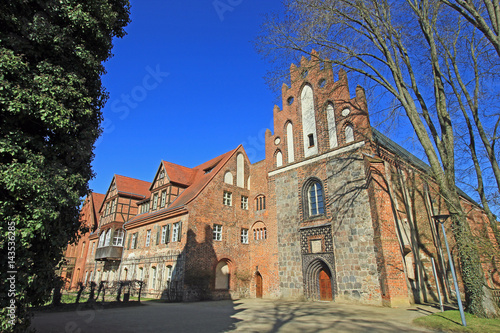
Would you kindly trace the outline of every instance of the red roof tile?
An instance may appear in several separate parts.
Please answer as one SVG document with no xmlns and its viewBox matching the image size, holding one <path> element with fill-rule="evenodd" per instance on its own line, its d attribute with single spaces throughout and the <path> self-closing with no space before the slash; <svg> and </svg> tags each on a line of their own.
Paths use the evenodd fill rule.
<svg viewBox="0 0 500 333">
<path fill-rule="evenodd" d="M 167 175 L 171 183 L 176 183 L 182 185 L 188 186 L 192 184 L 193 179 L 196 173 L 195 170 L 176 164 L 166 161 L 162 161 L 164 167 Z"/>
<path fill-rule="evenodd" d="M 191 169 L 168 162 L 163 161 L 164 165 L 166 165 L 167 174 L 172 182 L 175 181 L 171 178 L 173 174 L 179 183 L 189 185 L 168 207 L 158 211 L 138 215 L 129 220 L 126 224 L 145 219 L 146 217 L 157 215 L 162 212 L 181 207 L 187 204 L 197 197 L 197 196 L 210 181 L 226 163 L 236 151 L 238 151 L 241 145 L 237 147 L 237 148 L 199 165 Z M 171 169 L 172 175 L 168 172 L 167 166 Z M 188 177 L 191 177 L 188 182 Z"/>
<path fill-rule="evenodd" d="M 150 183 L 148 182 L 120 175 L 116 175 L 114 176 L 116 187 L 119 193 L 136 195 L 137 196 L 141 196 L 145 198 L 150 195 L 149 186 L 150 188 Z"/>
</svg>

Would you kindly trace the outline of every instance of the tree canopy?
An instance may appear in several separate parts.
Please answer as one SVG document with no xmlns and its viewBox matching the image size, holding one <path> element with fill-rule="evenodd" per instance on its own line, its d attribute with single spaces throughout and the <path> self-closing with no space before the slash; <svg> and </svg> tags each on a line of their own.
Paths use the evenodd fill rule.
<svg viewBox="0 0 500 333">
<path fill-rule="evenodd" d="M 101 75 L 105 73 L 103 62 L 111 57 L 113 37 L 124 37 L 124 28 L 129 22 L 129 0 L 61 1 L 14 0 L 1 2 L 0 7 L 0 172 L 0 245 L 2 257 L 1 281 L 14 281 L 1 284 L 2 331 L 25 331 L 29 323 L 25 307 L 39 305 L 44 302 L 57 282 L 55 270 L 62 258 L 63 250 L 69 241 L 75 239 L 79 226 L 79 211 L 81 200 L 89 191 L 88 182 L 93 176 L 91 165 L 94 143 L 100 134 L 101 110 L 108 96 L 101 83 Z M 16 316 L 9 315 L 9 308 L 14 301 Z"/>
</svg>

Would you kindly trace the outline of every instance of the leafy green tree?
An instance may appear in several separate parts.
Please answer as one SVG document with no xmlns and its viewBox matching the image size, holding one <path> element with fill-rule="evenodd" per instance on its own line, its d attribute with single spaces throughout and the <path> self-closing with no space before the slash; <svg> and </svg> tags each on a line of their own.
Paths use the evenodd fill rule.
<svg viewBox="0 0 500 333">
<path fill-rule="evenodd" d="M 1 332 L 16 331 L 25 332 L 30 325 L 28 306 L 40 305 L 46 301 L 57 282 L 55 271 L 63 256 L 63 250 L 68 242 L 75 239 L 79 226 L 78 222 L 80 201 L 89 191 L 88 182 L 93 176 L 91 165 L 94 143 L 100 134 L 101 110 L 108 96 L 101 83 L 101 76 L 105 71 L 103 64 L 111 55 L 113 37 L 123 37 L 128 23 L 130 6 L 128 0 L 95 0 L 91 1 L 71 0 L 60 1 L 22 0 L 0 1 L 0 249 L 2 253 L 0 276 Z"/>
</svg>

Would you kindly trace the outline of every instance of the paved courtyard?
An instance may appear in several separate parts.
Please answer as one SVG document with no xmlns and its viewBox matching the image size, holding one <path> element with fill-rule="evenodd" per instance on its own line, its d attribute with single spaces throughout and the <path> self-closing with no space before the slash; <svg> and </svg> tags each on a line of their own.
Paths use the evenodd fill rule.
<svg viewBox="0 0 500 333">
<path fill-rule="evenodd" d="M 90 309 L 65 312 L 38 312 L 33 319 L 33 327 L 40 333 L 78 333 L 91 332 L 96 333 L 127 332 L 201 332 L 205 333 L 216 332 L 303 332 L 430 332 L 410 324 L 414 318 L 439 311 L 434 307 L 419 305 L 404 309 L 397 309 L 326 302 L 299 302 L 252 299 L 243 300 L 202 302 L 190 303 L 173 303 L 145 302 L 140 306 L 104 309 Z"/>
</svg>

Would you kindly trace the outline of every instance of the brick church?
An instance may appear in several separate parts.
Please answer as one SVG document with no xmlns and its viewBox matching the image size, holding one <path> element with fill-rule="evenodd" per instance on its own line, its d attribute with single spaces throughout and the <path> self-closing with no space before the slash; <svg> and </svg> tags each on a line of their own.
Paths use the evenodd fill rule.
<svg viewBox="0 0 500 333">
<path fill-rule="evenodd" d="M 335 81 L 331 65 L 320 63 L 313 57 L 290 67 L 291 86 L 282 85 L 283 108 L 274 107 L 274 133 L 267 129 L 265 136 L 266 158 L 251 165 L 242 145 L 193 168 L 184 167 L 169 161 L 160 161 L 154 179 L 146 181 L 115 175 L 106 194 L 91 193 L 83 205 L 81 220 L 91 231 L 81 237 L 77 244 L 68 245 L 62 275 L 70 289 L 79 283 L 144 280 L 144 292 L 151 297 L 181 300 L 213 299 L 251 297 L 329 300 L 391 306 L 403 306 L 415 303 L 437 301 L 437 283 L 445 300 L 454 299 L 453 284 L 443 237 L 432 216 L 446 213 L 427 165 L 371 126 L 364 91 L 359 85 L 350 97 L 347 75 L 341 69 Z M 468 213 L 471 229 L 498 256 L 483 262 L 485 278 L 491 288 L 500 288 L 498 248 L 487 219 L 480 206 L 463 193 L 463 206 Z M 453 249 L 452 232 L 448 222 L 448 239 Z M 434 277 L 431 258 L 435 261 L 437 281 Z"/>
</svg>

